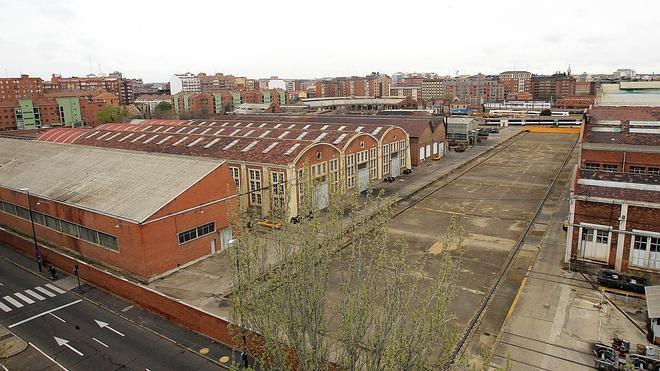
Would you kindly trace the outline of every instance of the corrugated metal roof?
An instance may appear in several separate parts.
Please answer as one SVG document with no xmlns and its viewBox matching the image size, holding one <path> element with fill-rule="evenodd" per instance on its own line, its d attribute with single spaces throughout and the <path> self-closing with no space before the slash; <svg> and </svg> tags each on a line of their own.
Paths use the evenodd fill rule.
<svg viewBox="0 0 660 371">
<path fill-rule="evenodd" d="M 29 188 L 33 194 L 100 213 L 138 222 L 144 221 L 150 216 L 223 163 L 219 160 L 178 156 L 156 155 L 148 153 L 91 147 L 9 139 L 0 138 L 0 186 L 13 189 Z"/>
<path fill-rule="evenodd" d="M 649 319 L 660 318 L 660 284 L 655 286 L 646 286 L 645 289 L 646 299 L 647 305 L 648 315 Z"/>
</svg>

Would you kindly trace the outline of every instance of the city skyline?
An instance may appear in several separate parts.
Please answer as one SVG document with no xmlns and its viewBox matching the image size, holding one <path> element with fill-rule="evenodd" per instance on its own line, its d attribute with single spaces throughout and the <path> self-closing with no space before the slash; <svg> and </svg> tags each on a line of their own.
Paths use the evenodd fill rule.
<svg viewBox="0 0 660 371">
<path fill-rule="evenodd" d="M 186 16 L 178 16 L 165 4 L 122 3 L 111 9 L 101 9 L 85 2 L 71 1 L 54 4 L 46 1 L 20 2 L 0 1 L 4 11 L 0 18 L 0 47 L 5 51 L 0 67 L 2 77 L 19 75 L 23 73 L 48 79 L 55 72 L 69 77 L 120 71 L 127 77 L 140 77 L 147 81 L 167 81 L 171 74 L 185 72 L 218 72 L 254 78 L 265 78 L 274 75 L 284 78 L 318 78 L 334 76 L 364 75 L 374 71 L 390 74 L 397 72 L 434 72 L 442 75 L 493 73 L 515 69 L 546 75 L 570 67 L 574 73 L 610 73 L 619 68 L 632 68 L 641 73 L 656 73 L 660 70 L 653 60 L 660 60 L 660 51 L 647 47 L 653 43 L 653 16 L 660 9 L 660 5 L 649 1 L 632 1 L 630 9 L 645 9 L 631 17 L 621 17 L 619 12 L 614 12 L 613 2 L 599 2 L 597 8 L 565 2 L 535 5 L 533 13 L 523 2 L 513 1 L 491 3 L 446 1 L 411 10 L 402 16 L 396 15 L 397 3 L 388 2 L 376 8 L 369 4 L 351 4 L 340 2 L 322 11 L 311 11 L 300 2 L 294 1 L 283 4 L 261 4 L 259 11 L 241 16 L 244 11 L 240 4 L 192 3 Z M 358 20 L 344 28 L 347 10 Z M 18 14 L 31 14 L 29 21 Z M 473 26 L 490 25 L 488 29 Z"/>
</svg>

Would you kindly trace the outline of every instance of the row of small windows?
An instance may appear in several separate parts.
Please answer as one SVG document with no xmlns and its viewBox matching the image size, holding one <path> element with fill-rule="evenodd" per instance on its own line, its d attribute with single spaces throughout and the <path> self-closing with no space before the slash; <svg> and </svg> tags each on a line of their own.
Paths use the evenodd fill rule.
<svg viewBox="0 0 660 371">
<path fill-rule="evenodd" d="M 179 233 L 178 236 L 179 244 L 183 244 L 187 242 L 201 237 L 213 233 L 215 230 L 215 222 L 211 222 L 204 225 Z"/>
<path fill-rule="evenodd" d="M 67 235 L 113 250 L 118 251 L 119 247 L 117 237 L 69 222 L 68 221 L 56 218 L 49 215 L 33 211 L 32 216 L 34 223 Z M 30 213 L 28 209 L 4 201 L 0 203 L 0 211 L 13 215 L 26 220 L 30 220 Z"/>
<path fill-rule="evenodd" d="M 618 165 L 614 164 L 604 164 L 588 162 L 584 165 L 583 169 L 588 170 L 600 170 L 610 172 L 618 172 Z M 641 174 L 656 175 L 660 175 L 660 168 L 656 167 L 634 166 L 630 166 L 629 171 L 632 174 Z"/>
</svg>

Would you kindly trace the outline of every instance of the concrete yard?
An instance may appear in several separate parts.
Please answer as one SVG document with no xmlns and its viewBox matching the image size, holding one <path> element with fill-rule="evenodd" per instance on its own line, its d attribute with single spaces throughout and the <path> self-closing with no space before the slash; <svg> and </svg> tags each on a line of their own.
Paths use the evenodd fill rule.
<svg viewBox="0 0 660 371">
<path fill-rule="evenodd" d="M 453 153 L 446 159 L 428 167 L 416 170 L 412 177 L 402 177 L 402 181 L 385 185 L 387 193 L 411 194 L 396 206 L 400 212 L 391 222 L 391 237 L 405 237 L 409 245 L 409 262 L 427 259 L 425 267 L 427 275 L 435 275 L 439 257 L 436 242 L 442 237 L 451 218 L 455 217 L 465 231 L 465 247 L 462 270 L 457 296 L 451 308 L 456 317 L 454 324 L 461 329 L 469 320 L 542 200 L 544 195 L 578 136 L 567 134 L 527 133 L 505 145 L 492 156 L 438 189 L 444 180 L 415 192 L 424 185 L 412 182 L 415 177 L 428 184 L 499 143 L 515 134 L 519 129 L 509 129 L 488 140 L 487 147 L 476 146 L 463 153 Z M 166 294 L 220 316 L 228 316 L 227 307 L 222 298 L 232 290 L 223 252 L 217 256 L 200 262 L 152 283 L 151 287 Z M 506 301 L 494 299 L 491 309 L 501 314 L 494 324 L 501 325 L 523 277 L 519 274 L 514 285 L 504 287 L 509 290 Z M 331 276 L 329 299 L 336 298 L 339 278 L 336 273 Z M 545 231 L 544 226 L 535 226 L 530 233 L 538 241 Z M 538 245 L 522 248 L 521 255 L 533 257 Z M 446 160 L 451 166 L 442 168 L 441 163 Z M 438 169 L 436 174 L 429 170 L 434 167 Z M 335 264 L 342 265 L 341 257 Z M 499 327 L 492 331 L 498 333 Z M 337 266 L 332 272 L 339 271 Z"/>
</svg>

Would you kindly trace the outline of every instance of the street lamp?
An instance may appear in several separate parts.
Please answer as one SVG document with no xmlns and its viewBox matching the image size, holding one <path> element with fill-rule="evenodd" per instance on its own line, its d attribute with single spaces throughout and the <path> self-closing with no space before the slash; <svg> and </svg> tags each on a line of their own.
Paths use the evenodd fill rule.
<svg viewBox="0 0 660 371">
<path fill-rule="evenodd" d="M 31 200 L 30 189 L 28 188 L 21 188 L 20 191 L 24 191 L 27 195 L 28 201 L 28 206 L 30 219 L 33 235 L 33 239 L 35 251 L 35 257 L 36 257 L 39 270 L 41 272 L 40 252 L 37 241 L 36 234 L 35 226 L 33 218 L 33 214 L 31 204 Z"/>
</svg>

